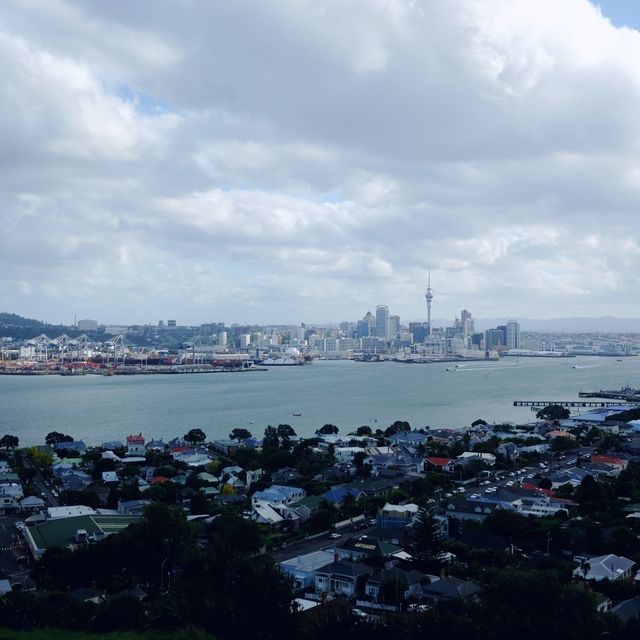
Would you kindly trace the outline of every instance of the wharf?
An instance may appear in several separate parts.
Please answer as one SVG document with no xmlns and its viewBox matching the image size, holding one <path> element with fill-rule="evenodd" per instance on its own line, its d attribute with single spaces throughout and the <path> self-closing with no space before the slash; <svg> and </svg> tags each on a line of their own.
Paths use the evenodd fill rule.
<svg viewBox="0 0 640 640">
<path fill-rule="evenodd" d="M 591 401 L 568 401 L 546 400 L 513 400 L 513 407 L 538 407 L 542 408 L 551 405 L 556 405 L 568 408 L 593 407 L 606 407 L 619 406 L 620 402 L 600 401 L 595 400 Z"/>
</svg>

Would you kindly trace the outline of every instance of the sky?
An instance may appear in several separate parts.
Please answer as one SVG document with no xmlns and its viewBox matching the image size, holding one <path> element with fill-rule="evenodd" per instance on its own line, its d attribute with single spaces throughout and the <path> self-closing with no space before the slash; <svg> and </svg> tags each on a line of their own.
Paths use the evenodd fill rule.
<svg viewBox="0 0 640 640">
<path fill-rule="evenodd" d="M 110 323 L 141 323 L 173 318 L 183 325 L 206 322 L 289 323 L 353 320 L 384 303 L 404 321 L 426 319 L 425 288 L 430 268 L 434 317 L 447 318 L 467 307 L 476 317 L 639 316 L 640 283 L 640 32 L 640 7 L 633 0 L 411 0 L 235 0 L 231 3 L 188 0 L 5 0 L 0 9 L 0 310 L 54 322 L 72 323 L 74 316 Z"/>
</svg>

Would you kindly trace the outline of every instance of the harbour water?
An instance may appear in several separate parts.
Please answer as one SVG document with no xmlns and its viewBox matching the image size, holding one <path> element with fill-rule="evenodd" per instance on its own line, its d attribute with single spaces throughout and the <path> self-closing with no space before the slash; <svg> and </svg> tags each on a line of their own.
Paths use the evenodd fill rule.
<svg viewBox="0 0 640 640">
<path fill-rule="evenodd" d="M 337 425 L 344 434 L 362 425 L 385 428 L 396 419 L 409 421 L 412 427 L 462 427 L 479 418 L 489 421 L 527 422 L 534 416 L 529 409 L 512 407 L 513 400 L 577 400 L 578 390 L 640 386 L 640 358 L 612 358 L 580 357 L 563 359 L 509 358 L 496 362 L 430 364 L 360 363 L 345 361 L 317 361 L 308 366 L 271 368 L 267 371 L 230 374 L 174 376 L 77 376 L 0 376 L 0 435 L 7 433 L 19 436 L 21 446 L 43 443 L 46 432 L 61 431 L 90 444 L 124 438 L 127 434 L 141 432 L 148 437 L 170 439 L 198 426 L 204 430 L 209 439 L 225 438 L 233 427 L 245 427 L 258 437 L 267 425 L 291 424 L 299 435 L 310 435 L 325 422 Z"/>
</svg>

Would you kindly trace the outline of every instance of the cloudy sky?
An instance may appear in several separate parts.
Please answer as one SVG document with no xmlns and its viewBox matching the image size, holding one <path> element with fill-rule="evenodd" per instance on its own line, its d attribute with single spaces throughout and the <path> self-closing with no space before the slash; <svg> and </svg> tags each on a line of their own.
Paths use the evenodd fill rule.
<svg viewBox="0 0 640 640">
<path fill-rule="evenodd" d="M 241 0 L 212 2 L 203 0 L 6 0 L 0 4 L 0 301 L 0 309 L 54 322 L 71 323 L 75 314 L 105 322 L 151 322 L 174 317 L 180 322 L 324 322 L 354 319 L 382 303 L 407 321 L 425 317 L 424 289 L 430 264 L 436 317 L 449 317 L 465 306 L 478 317 L 639 316 L 640 275 L 640 11 L 631 0 L 427 0 Z"/>
</svg>

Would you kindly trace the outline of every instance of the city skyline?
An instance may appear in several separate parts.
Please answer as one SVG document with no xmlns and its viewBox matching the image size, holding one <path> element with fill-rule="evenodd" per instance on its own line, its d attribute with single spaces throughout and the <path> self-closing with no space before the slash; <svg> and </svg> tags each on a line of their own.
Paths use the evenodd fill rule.
<svg viewBox="0 0 640 640">
<path fill-rule="evenodd" d="M 246 0 L 228 4 L 88 3 L 73 0 L 35 1 L 0 5 L 0 46 L 6 62 L 2 70 L 4 169 L 0 174 L 2 249 L 0 253 L 0 293 L 5 311 L 66 324 L 75 316 L 110 322 L 151 322 L 176 316 L 193 325 L 217 318 L 262 324 L 339 322 L 383 303 L 406 320 L 426 320 L 425 288 L 431 276 L 434 318 L 452 318 L 465 305 L 479 318 L 635 317 L 640 284 L 636 275 L 640 246 L 635 217 L 640 204 L 636 141 L 640 136 L 639 10 L 617 0 L 566 0 L 560 12 L 555 1 L 383 1 L 268 3 Z"/>
</svg>

